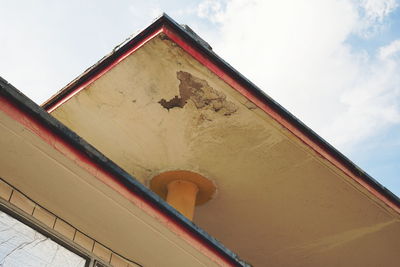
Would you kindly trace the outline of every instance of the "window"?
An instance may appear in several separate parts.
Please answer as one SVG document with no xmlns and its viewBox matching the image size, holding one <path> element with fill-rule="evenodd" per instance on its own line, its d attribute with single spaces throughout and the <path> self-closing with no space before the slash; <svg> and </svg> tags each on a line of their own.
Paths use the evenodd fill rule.
<svg viewBox="0 0 400 267">
<path fill-rule="evenodd" d="M 4 212 L 0 211 L 0 266 L 8 266 L 12 267 L 27 266 L 33 267 L 52 266 L 67 267 L 71 266 L 78 267 L 83 267 L 87 265 L 87 259 L 84 258 L 64 247 L 30 227 L 15 219 Z"/>
</svg>

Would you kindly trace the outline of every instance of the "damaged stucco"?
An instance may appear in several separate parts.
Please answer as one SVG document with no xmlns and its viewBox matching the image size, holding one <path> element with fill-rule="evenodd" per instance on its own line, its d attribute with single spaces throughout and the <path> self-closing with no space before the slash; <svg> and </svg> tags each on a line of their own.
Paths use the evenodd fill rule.
<svg viewBox="0 0 400 267">
<path fill-rule="evenodd" d="M 64 122 L 108 157 L 145 184 L 154 176 L 168 170 L 190 170 L 201 174 L 215 182 L 218 192 L 215 198 L 197 209 L 194 222 L 246 258 L 253 259 L 252 263 L 262 266 L 267 261 L 273 265 L 284 260 L 287 266 L 298 264 L 306 266 L 318 266 L 322 264 L 307 264 L 310 258 L 298 258 L 295 252 L 285 249 L 289 244 L 296 246 L 351 230 L 387 221 L 387 215 L 369 204 L 368 214 L 363 215 L 364 220 L 358 220 L 368 200 L 348 183 L 344 174 L 336 171 L 295 137 L 255 105 L 166 37 L 153 39 L 51 114 Z M 322 259 L 338 260 L 338 256 L 354 251 L 367 242 L 364 236 L 341 247 L 320 253 Z M 377 243 L 383 244 L 390 237 L 393 225 L 389 225 L 385 230 L 385 235 L 373 236 Z M 239 240 L 252 240 L 251 248 Z M 318 220 L 311 220 L 316 213 L 320 215 Z M 397 240 L 390 240 L 393 245 L 399 244 Z"/>
<path fill-rule="evenodd" d="M 206 80 L 196 77 L 189 72 L 181 71 L 177 71 L 177 78 L 180 82 L 179 87 L 179 96 L 175 95 L 172 99 L 168 100 L 163 98 L 159 102 L 162 106 L 168 110 L 176 107 L 183 108 L 186 104 L 189 99 L 195 104 L 196 108 L 200 110 L 204 110 L 208 109 L 223 115 L 228 116 L 236 112 L 238 108 L 234 103 L 226 99 L 226 95 L 220 91 L 217 90 L 211 87 Z"/>
</svg>

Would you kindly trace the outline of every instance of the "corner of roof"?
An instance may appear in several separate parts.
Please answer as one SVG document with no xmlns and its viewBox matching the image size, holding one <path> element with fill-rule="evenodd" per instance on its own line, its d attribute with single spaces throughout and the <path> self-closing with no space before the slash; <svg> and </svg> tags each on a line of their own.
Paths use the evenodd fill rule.
<svg viewBox="0 0 400 267">
<path fill-rule="evenodd" d="M 165 27 L 172 29 L 186 42 L 194 43 L 203 50 L 207 51 L 207 53 L 213 53 L 210 45 L 205 41 L 188 26 L 184 24 L 182 25 L 177 22 L 164 12 L 163 12 L 150 23 L 147 27 L 130 36 L 125 40 L 116 46 L 112 51 L 90 67 L 68 84 L 58 91 L 41 105 L 44 109 L 48 110 L 56 103 L 71 91 L 71 89 L 75 88 L 85 81 L 88 77 L 112 61 L 114 57 L 116 57 L 120 54 L 153 33 Z"/>
</svg>

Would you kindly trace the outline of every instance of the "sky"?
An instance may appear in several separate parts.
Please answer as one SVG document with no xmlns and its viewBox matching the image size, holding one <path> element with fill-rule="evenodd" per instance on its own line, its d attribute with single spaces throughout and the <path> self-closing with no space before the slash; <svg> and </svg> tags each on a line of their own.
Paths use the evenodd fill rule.
<svg viewBox="0 0 400 267">
<path fill-rule="evenodd" d="M 212 46 L 214 51 L 341 152 L 391 191 L 400 197 L 400 0 L 282 0 L 278 1 L 254 0 L 141 1 L 131 0 L 108 1 L 104 0 L 80 1 L 37 0 L 28 1 L 0 0 L 0 75 L 37 103 L 40 104 L 109 52 L 118 44 L 147 26 L 164 11 L 179 23 L 188 25 Z"/>
</svg>

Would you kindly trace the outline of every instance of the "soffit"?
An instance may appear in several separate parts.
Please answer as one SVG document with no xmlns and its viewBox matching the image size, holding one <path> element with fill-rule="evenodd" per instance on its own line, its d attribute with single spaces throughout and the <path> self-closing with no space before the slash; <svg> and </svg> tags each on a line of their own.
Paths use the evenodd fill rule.
<svg viewBox="0 0 400 267">
<path fill-rule="evenodd" d="M 354 265 L 373 266 L 384 261 L 389 266 L 400 259 L 396 249 L 400 244 L 400 232 L 399 215 L 389 208 L 334 166 L 322 158 L 278 123 L 163 35 L 160 34 L 51 113 L 60 120 L 145 185 L 156 175 L 167 170 L 188 170 L 197 172 L 214 181 L 218 191 L 213 200 L 197 208 L 194 221 L 200 226 L 252 264 L 290 265 L 327 266 L 339 265 L 344 259 Z M 187 96 L 189 86 L 196 93 Z"/>
<path fill-rule="evenodd" d="M 54 142 L 51 146 L 35 133 L 20 124 L 0 111 L 0 175 L 3 179 L 41 205 L 78 229 L 126 258 L 145 266 L 217 266 L 217 264 L 174 232 L 170 230 L 165 221 L 147 213 L 140 204 L 134 203 L 88 172 L 71 159 L 64 156 L 59 150 L 63 151 L 62 146 Z"/>
</svg>

